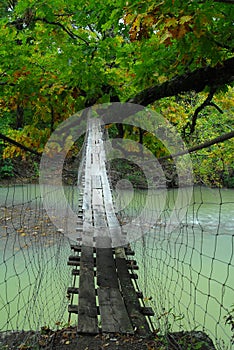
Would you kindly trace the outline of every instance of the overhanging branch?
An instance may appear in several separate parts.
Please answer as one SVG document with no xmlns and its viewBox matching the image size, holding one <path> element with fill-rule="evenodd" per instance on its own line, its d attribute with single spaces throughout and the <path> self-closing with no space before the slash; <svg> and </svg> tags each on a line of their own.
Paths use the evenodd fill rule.
<svg viewBox="0 0 234 350">
<path fill-rule="evenodd" d="M 213 91 L 212 89 L 209 94 L 205 101 L 196 109 L 192 118 L 192 121 L 190 125 L 190 134 L 192 134 L 195 130 L 197 119 L 199 114 L 204 108 L 210 104 L 212 99 L 214 95 L 215 90 Z"/>
<path fill-rule="evenodd" d="M 221 135 L 211 140 L 205 142 L 199 145 L 194 146 L 186 150 L 179 152 L 175 154 L 162 157 L 158 159 L 160 161 L 181 156 L 189 153 L 193 153 L 194 152 L 202 149 L 207 148 L 215 144 L 226 141 L 234 137 L 234 131 L 231 131 L 231 132 Z"/>
<path fill-rule="evenodd" d="M 215 90 L 212 89 L 207 97 L 203 103 L 198 107 L 196 109 L 192 117 L 192 121 L 187 123 L 183 129 L 183 135 L 185 135 L 186 128 L 189 126 L 190 130 L 189 135 L 191 135 L 195 130 L 196 125 L 199 113 L 206 107 L 209 106 L 211 106 L 215 108 L 222 114 L 223 114 L 223 112 L 212 100 L 215 93 Z"/>
<path fill-rule="evenodd" d="M 204 68 L 200 68 L 192 72 L 177 76 L 169 81 L 146 89 L 137 94 L 136 96 L 128 100 L 127 102 L 141 105 L 146 106 L 153 103 L 161 98 L 173 96 L 190 91 L 200 92 L 204 90 L 207 86 L 212 89 L 216 89 L 226 84 L 229 84 L 234 81 L 234 57 L 223 62 L 214 67 L 209 66 Z"/>
<path fill-rule="evenodd" d="M 41 155 L 40 153 L 26 146 L 25 146 L 18 142 L 12 139 L 7 136 L 0 133 L 0 139 L 4 140 L 4 141 L 12 144 L 24 150 L 25 151 L 29 152 L 35 155 L 40 157 Z"/>
</svg>

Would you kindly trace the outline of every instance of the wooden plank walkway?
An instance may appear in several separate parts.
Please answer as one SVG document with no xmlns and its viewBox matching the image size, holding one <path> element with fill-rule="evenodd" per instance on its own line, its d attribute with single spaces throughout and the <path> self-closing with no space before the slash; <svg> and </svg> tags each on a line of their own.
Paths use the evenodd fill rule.
<svg viewBox="0 0 234 350">
<path fill-rule="evenodd" d="M 85 158 L 82 162 L 82 189 L 83 195 L 79 218 L 77 231 L 78 243 L 71 246 L 73 253 L 69 258 L 68 264 L 73 266 L 73 286 L 68 288 L 68 295 L 71 301 L 68 310 L 70 315 L 73 313 L 78 314 L 78 333 L 95 334 L 100 332 L 109 333 L 119 333 L 132 334 L 136 331 L 144 337 L 151 333 L 147 317 L 153 314 L 152 310 L 142 307 L 142 294 L 135 288 L 133 279 L 137 277 L 132 270 L 138 268 L 133 260 L 130 264 L 125 255 L 131 254 L 130 248 L 123 247 L 124 237 L 115 213 L 109 181 L 106 169 L 106 158 L 100 121 L 96 119 L 89 119 L 87 131 Z"/>
</svg>

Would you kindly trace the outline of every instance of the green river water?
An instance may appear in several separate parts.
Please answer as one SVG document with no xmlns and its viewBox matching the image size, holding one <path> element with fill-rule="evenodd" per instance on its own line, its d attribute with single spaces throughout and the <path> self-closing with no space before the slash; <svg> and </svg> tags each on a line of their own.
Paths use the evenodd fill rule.
<svg viewBox="0 0 234 350">
<path fill-rule="evenodd" d="M 155 324 L 165 328 L 171 323 L 173 330 L 185 329 L 204 328 L 212 337 L 220 342 L 220 349 L 231 349 L 230 338 L 231 333 L 229 327 L 225 323 L 224 316 L 234 303 L 234 190 L 198 188 L 194 189 L 190 204 L 182 220 L 183 224 L 169 233 L 165 233 L 165 222 L 168 214 L 173 206 L 176 191 L 168 191 L 166 201 L 163 200 L 165 192 L 152 194 L 146 210 L 151 217 L 155 211 L 163 209 L 155 227 L 142 238 L 132 244 L 136 253 L 135 257 L 139 266 L 139 284 L 146 297 L 152 298 L 151 304 L 157 313 Z M 66 264 L 70 252 L 69 241 L 58 235 L 54 238 L 42 237 L 24 249 L 19 249 L 23 244 L 14 237 L 12 225 L 10 237 L 6 237 L 5 230 L 1 226 L 0 255 L 0 329 L 22 329 L 39 328 L 45 324 L 52 326 L 59 320 L 67 320 L 67 302 L 65 294 L 66 288 L 71 282 L 70 271 Z M 41 204 L 39 187 L 35 185 L 29 185 L 24 187 L 0 188 L 0 207 L 9 206 L 27 202 L 30 209 L 37 208 Z M 129 220 L 137 214 L 145 203 L 146 191 L 137 191 L 134 196 L 127 190 L 118 191 L 117 201 L 123 212 L 123 220 Z M 67 196 L 72 206 L 76 206 L 77 196 L 71 189 L 67 187 Z"/>
</svg>

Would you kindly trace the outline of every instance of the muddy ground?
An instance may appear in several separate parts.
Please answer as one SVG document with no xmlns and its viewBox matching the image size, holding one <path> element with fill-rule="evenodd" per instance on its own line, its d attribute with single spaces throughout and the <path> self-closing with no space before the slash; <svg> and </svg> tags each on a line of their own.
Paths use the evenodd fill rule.
<svg viewBox="0 0 234 350">
<path fill-rule="evenodd" d="M 212 342 L 204 332 L 181 332 L 168 334 L 167 337 L 154 334 L 149 338 L 141 338 L 136 335 L 132 336 L 116 334 L 102 334 L 94 336 L 90 335 L 77 335 L 75 327 L 69 327 L 69 328 L 53 331 L 47 328 L 43 328 L 39 333 L 29 331 L 27 332 L 10 332 L 6 334 L 0 334 L 0 350 L 48 350 L 52 349 L 57 350 L 189 350 L 215 350 L 214 346 Z"/>
</svg>

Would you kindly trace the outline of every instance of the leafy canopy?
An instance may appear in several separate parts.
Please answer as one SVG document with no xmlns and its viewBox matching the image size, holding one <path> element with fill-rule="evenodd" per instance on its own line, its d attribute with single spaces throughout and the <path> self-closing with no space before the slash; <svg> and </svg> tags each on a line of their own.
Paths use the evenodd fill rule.
<svg viewBox="0 0 234 350">
<path fill-rule="evenodd" d="M 209 0 L 191 0 L 187 1 L 173 0 L 144 1 L 138 0 L 108 0 L 104 1 L 82 0 L 2 0 L 0 6 L 0 55 L 1 59 L 0 74 L 0 103 L 1 107 L 0 124 L 9 136 L 31 147 L 41 151 L 50 134 L 56 126 L 75 112 L 93 104 L 111 101 L 138 101 L 133 98 L 143 91 L 141 102 L 147 105 L 148 88 L 157 87 L 152 92 L 151 101 L 155 102 L 163 97 L 177 95 L 185 91 L 192 91 L 196 79 L 196 91 L 204 91 L 213 95 L 233 82 L 233 52 L 234 42 L 233 29 L 234 7 L 233 1 Z M 180 104 L 172 107 L 170 102 L 163 110 L 169 108 L 170 112 L 164 114 L 182 131 L 188 132 L 191 128 L 192 112 Z M 13 147 L 5 152 L 6 157 L 22 154 L 20 150 Z M 145 134 L 145 138 L 152 145 L 156 142 Z M 208 79 L 208 68 L 212 69 Z M 195 128 L 201 129 L 198 122 Z M 154 91 L 160 91 L 160 95 Z"/>
</svg>

